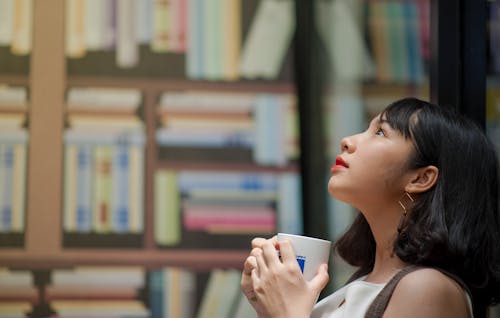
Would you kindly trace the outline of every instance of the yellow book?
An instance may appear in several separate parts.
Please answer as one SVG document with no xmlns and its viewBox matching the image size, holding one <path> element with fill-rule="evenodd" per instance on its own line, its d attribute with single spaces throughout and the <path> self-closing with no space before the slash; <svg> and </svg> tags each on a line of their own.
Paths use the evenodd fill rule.
<svg viewBox="0 0 500 318">
<path fill-rule="evenodd" d="M 224 24 L 223 29 L 226 34 L 223 38 L 223 77 L 227 80 L 236 80 L 239 75 L 239 60 L 241 44 L 241 0 L 223 0 L 223 18 Z"/>
<path fill-rule="evenodd" d="M 14 176 L 13 181 L 13 188 L 12 211 L 12 232 L 24 232 L 25 208 L 25 199 L 26 169 L 26 144 L 16 144 L 14 147 L 14 153 L 13 172 Z"/>
<path fill-rule="evenodd" d="M 65 156 L 64 189 L 64 207 L 63 214 L 64 230 L 70 232 L 76 232 L 76 213 L 77 205 L 76 201 L 77 189 L 76 185 L 77 173 L 77 162 L 78 148 L 75 144 L 71 144 L 65 146 Z"/>
<path fill-rule="evenodd" d="M 94 150 L 94 191 L 93 214 L 93 227 L 96 232 L 105 233 L 111 231 L 111 200 L 112 190 L 111 188 L 112 184 L 111 175 L 112 153 L 112 147 L 108 146 L 97 146 Z"/>
<path fill-rule="evenodd" d="M 177 182 L 177 176 L 175 172 L 169 171 L 158 171 L 155 175 L 155 239 L 158 244 L 165 245 L 172 245 L 178 243 L 180 239 L 181 218 L 180 213 L 180 203 L 179 192 Z"/>
<path fill-rule="evenodd" d="M 11 50 L 13 54 L 20 55 L 25 55 L 30 53 L 32 48 L 32 37 L 33 15 L 33 0 L 16 0 L 14 4 L 14 23 L 12 39 Z"/>
<path fill-rule="evenodd" d="M 66 12 L 65 23 L 66 36 L 65 34 L 66 55 L 71 58 L 78 58 L 82 57 L 86 54 L 86 50 L 85 23 L 84 25 L 85 17 L 85 0 L 66 0 Z"/>
<path fill-rule="evenodd" d="M 132 233 L 139 233 L 143 231 L 144 217 L 144 147 L 132 145 L 129 148 L 129 231 Z"/>
<path fill-rule="evenodd" d="M 153 25 L 153 38 L 150 47 L 153 52 L 167 52 L 169 48 L 169 39 L 168 39 L 170 32 L 169 28 L 170 24 L 170 1 L 166 0 L 154 0 L 153 3 L 153 17 L 152 21 Z"/>
</svg>

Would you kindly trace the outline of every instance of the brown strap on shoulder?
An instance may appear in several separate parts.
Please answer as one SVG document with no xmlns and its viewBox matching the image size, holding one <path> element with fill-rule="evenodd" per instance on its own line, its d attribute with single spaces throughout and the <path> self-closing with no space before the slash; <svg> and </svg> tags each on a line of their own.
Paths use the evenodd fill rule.
<svg viewBox="0 0 500 318">
<path fill-rule="evenodd" d="M 382 318 L 385 311 L 395 289 L 400 280 L 407 274 L 424 267 L 413 265 L 411 265 L 406 267 L 401 270 L 388 282 L 376 297 L 368 309 L 365 315 L 365 318 Z M 470 291 L 465 283 L 457 276 L 451 273 L 441 269 L 435 268 L 441 272 L 454 280 L 470 295 L 471 295 Z"/>
<path fill-rule="evenodd" d="M 407 274 L 422 267 L 410 265 L 404 268 L 397 273 L 386 285 L 380 292 L 373 301 L 365 314 L 365 318 L 381 318 L 385 311 L 393 293 L 395 288 L 401 279 Z"/>
</svg>

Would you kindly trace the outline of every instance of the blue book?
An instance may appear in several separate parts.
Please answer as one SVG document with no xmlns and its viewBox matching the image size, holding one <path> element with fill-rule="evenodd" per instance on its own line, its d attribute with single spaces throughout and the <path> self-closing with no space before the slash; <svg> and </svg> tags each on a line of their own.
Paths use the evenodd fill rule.
<svg viewBox="0 0 500 318">
<path fill-rule="evenodd" d="M 181 171 L 178 176 L 179 187 L 180 191 L 185 193 L 195 189 L 207 189 L 230 190 L 244 190 L 249 191 L 272 190 L 276 190 L 278 182 L 276 176 L 271 174 L 261 173 L 226 172 L 218 171 L 203 172 L 193 171 Z"/>
<path fill-rule="evenodd" d="M 405 25 L 408 60 L 408 70 L 409 80 L 413 83 L 421 83 L 424 77 L 423 70 L 423 57 L 421 54 L 418 19 L 418 14 L 416 4 L 411 2 L 406 2 L 402 4 L 403 6 L 403 12 L 404 16 L 403 19 Z"/>
<path fill-rule="evenodd" d="M 76 228 L 77 232 L 90 232 L 92 228 L 92 192 L 93 170 L 93 146 L 83 144 L 78 146 L 77 165 L 77 197 L 76 206 L 77 204 L 76 213 Z"/>
<path fill-rule="evenodd" d="M 163 307 L 164 299 L 164 287 L 163 270 L 156 270 L 151 272 L 150 271 L 149 279 L 150 307 L 151 313 L 151 317 L 164 317 L 164 305 Z"/>
<path fill-rule="evenodd" d="M 13 180 L 14 146 L 11 144 L 4 144 L 0 146 L 0 175 L 1 179 L 0 182 L 2 183 L 1 188 L 2 190 L 0 194 L 1 198 L 0 213 L 0 232 L 10 232 L 12 228 L 12 201 L 13 193 L 12 188 Z"/>
<path fill-rule="evenodd" d="M 129 146 L 126 144 L 118 144 L 113 148 L 112 171 L 112 230 L 115 232 L 128 232 L 129 226 L 129 187 Z"/>
</svg>

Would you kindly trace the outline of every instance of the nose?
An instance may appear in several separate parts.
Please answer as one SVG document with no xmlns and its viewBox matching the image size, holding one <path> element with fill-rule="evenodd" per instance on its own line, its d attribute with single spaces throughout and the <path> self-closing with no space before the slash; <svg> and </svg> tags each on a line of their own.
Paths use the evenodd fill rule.
<svg viewBox="0 0 500 318">
<path fill-rule="evenodd" d="M 351 137 L 343 137 L 341 141 L 341 151 L 344 152 L 351 153 L 354 151 L 355 147 Z"/>
</svg>

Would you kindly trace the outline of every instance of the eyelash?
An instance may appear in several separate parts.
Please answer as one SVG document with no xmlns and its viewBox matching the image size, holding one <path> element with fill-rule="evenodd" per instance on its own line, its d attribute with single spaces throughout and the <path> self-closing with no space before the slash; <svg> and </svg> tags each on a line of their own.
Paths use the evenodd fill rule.
<svg viewBox="0 0 500 318">
<path fill-rule="evenodd" d="M 382 134 L 382 136 L 385 136 L 385 133 L 383 129 L 379 127 L 378 129 L 377 127 L 377 130 L 375 134 L 378 135 L 379 135 L 380 131 Z"/>
</svg>

